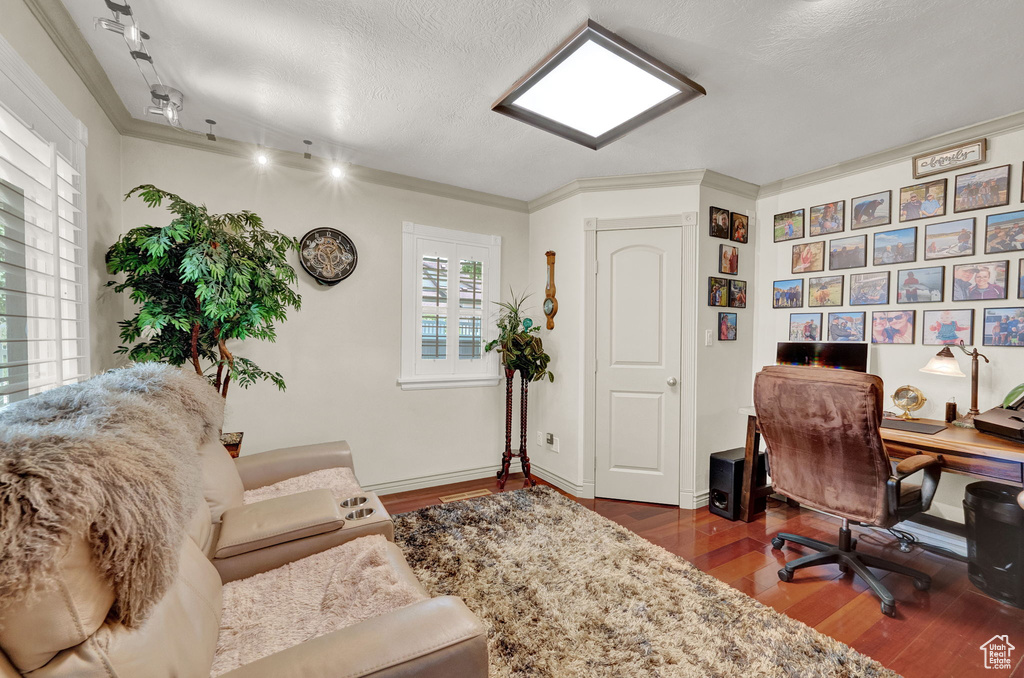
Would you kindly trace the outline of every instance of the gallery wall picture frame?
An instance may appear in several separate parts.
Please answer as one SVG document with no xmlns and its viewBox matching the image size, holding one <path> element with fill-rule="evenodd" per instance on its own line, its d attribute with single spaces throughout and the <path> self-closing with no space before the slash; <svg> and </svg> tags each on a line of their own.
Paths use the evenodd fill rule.
<svg viewBox="0 0 1024 678">
<path fill-rule="evenodd" d="M 805 237 L 805 210 L 801 208 L 795 210 L 774 215 L 773 222 L 773 241 L 777 243 L 795 239 L 799 239 Z"/>
<path fill-rule="evenodd" d="M 887 265 L 901 263 L 910 263 L 916 261 L 917 227 L 906 227 L 899 229 L 875 233 L 873 237 L 873 250 L 872 261 L 875 266 Z"/>
<path fill-rule="evenodd" d="M 897 272 L 897 304 L 920 303 L 935 303 L 944 301 L 945 266 L 934 266 L 908 269 L 902 269 Z"/>
<path fill-rule="evenodd" d="M 953 301 L 1001 300 L 1007 298 L 1007 285 L 1009 260 L 989 261 L 955 265 L 953 269 Z"/>
<path fill-rule="evenodd" d="M 975 254 L 976 233 L 975 218 L 971 217 L 950 221 L 925 225 L 924 246 L 924 260 L 933 260 L 971 256 Z"/>
<path fill-rule="evenodd" d="M 796 244 L 792 246 L 792 265 L 791 272 L 793 274 L 824 271 L 825 241 L 814 241 L 812 242 Z"/>
<path fill-rule="evenodd" d="M 1024 250 L 1024 210 L 990 215 L 986 216 L 985 243 L 985 254 L 1008 253 L 1018 253 Z"/>
<path fill-rule="evenodd" d="M 999 308 L 985 308 L 984 313 L 982 346 L 995 346 L 1018 347 L 1024 346 L 1024 307 L 1001 307 Z"/>
<path fill-rule="evenodd" d="M 849 304 L 853 306 L 874 305 L 885 305 L 889 303 L 889 293 L 890 271 L 874 271 L 865 273 L 850 274 L 850 283 Z"/>
<path fill-rule="evenodd" d="M 822 320 L 822 313 L 792 313 L 790 316 L 790 322 L 789 341 L 820 341 L 822 336 L 821 328 Z"/>
<path fill-rule="evenodd" d="M 799 308 L 803 307 L 803 293 L 804 281 L 801 277 L 794 279 L 773 281 L 773 308 Z"/>
<path fill-rule="evenodd" d="M 737 320 L 738 314 L 733 312 L 718 312 L 718 337 L 719 341 L 735 341 L 737 338 Z"/>
<path fill-rule="evenodd" d="M 891 224 L 891 201 L 892 191 L 888 190 L 851 199 L 851 217 L 850 226 L 851 230 L 855 230 Z"/>
<path fill-rule="evenodd" d="M 809 236 L 816 236 L 842 232 L 845 228 L 845 199 L 811 207 L 809 213 Z"/>
<path fill-rule="evenodd" d="M 972 345 L 974 333 L 974 309 L 943 309 L 941 310 L 927 310 L 923 312 L 922 325 L 922 345 L 951 345 L 963 341 L 965 345 Z"/>
<path fill-rule="evenodd" d="M 709 236 L 728 240 L 730 235 L 730 224 L 731 220 L 729 211 L 718 207 L 710 206 Z"/>
<path fill-rule="evenodd" d="M 916 311 L 910 309 L 894 311 L 872 311 L 871 344 L 898 344 L 909 345 L 915 343 L 915 329 Z"/>
<path fill-rule="evenodd" d="M 746 308 L 747 294 L 747 282 L 740 280 L 730 280 L 729 293 L 729 306 L 733 308 Z"/>
<path fill-rule="evenodd" d="M 900 188 L 900 222 L 905 222 L 946 215 L 946 195 L 947 179 L 941 179 L 908 186 Z"/>
<path fill-rule="evenodd" d="M 731 212 L 731 221 L 730 240 L 740 243 L 748 244 L 749 234 L 749 217 L 745 214 L 735 212 Z"/>
<path fill-rule="evenodd" d="M 807 282 L 807 307 L 843 306 L 844 275 L 829 275 L 831 276 L 810 277 Z"/>
<path fill-rule="evenodd" d="M 729 303 L 729 279 L 716 277 L 709 277 L 708 282 L 708 305 L 714 307 L 728 307 Z"/>
<path fill-rule="evenodd" d="M 867 234 L 829 240 L 829 270 L 840 270 L 867 267 Z"/>
<path fill-rule="evenodd" d="M 733 275 L 738 275 L 739 257 L 739 250 L 735 245 L 719 245 L 719 273 Z"/>
<path fill-rule="evenodd" d="M 1007 165 L 955 175 L 954 184 L 954 212 L 964 212 L 1008 205 L 1010 201 L 1010 181 L 1011 165 Z"/>
<path fill-rule="evenodd" d="M 1022 259 L 1017 263 L 1019 264 L 1018 271 L 1018 298 L 1024 299 L 1024 259 Z"/>
<path fill-rule="evenodd" d="M 866 311 L 840 311 L 828 313 L 828 341 L 835 342 L 865 342 Z"/>
<path fill-rule="evenodd" d="M 928 176 L 984 163 L 986 159 L 987 149 L 987 141 L 984 137 L 914 156 L 912 160 L 913 178 L 918 179 Z"/>
<path fill-rule="evenodd" d="M 1024 166 L 1022 166 L 1021 179 L 1021 189 L 1020 200 L 1023 204 L 1024 202 Z"/>
</svg>

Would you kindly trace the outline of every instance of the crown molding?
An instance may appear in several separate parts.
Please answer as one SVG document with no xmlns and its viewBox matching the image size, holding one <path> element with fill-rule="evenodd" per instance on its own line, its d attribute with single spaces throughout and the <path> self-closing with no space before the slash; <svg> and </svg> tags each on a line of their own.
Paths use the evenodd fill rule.
<svg viewBox="0 0 1024 678">
<path fill-rule="evenodd" d="M 704 175 L 701 181 L 701 186 L 716 189 L 753 200 L 758 197 L 760 190 L 760 186 L 711 170 L 704 170 Z"/>
<path fill-rule="evenodd" d="M 915 155 L 968 141 L 977 137 L 998 136 L 1024 128 L 1024 110 L 1011 114 L 930 137 L 827 167 L 762 185 L 757 197 L 760 199 L 774 196 L 786 191 L 807 187 L 900 162 L 909 161 Z"/>
</svg>

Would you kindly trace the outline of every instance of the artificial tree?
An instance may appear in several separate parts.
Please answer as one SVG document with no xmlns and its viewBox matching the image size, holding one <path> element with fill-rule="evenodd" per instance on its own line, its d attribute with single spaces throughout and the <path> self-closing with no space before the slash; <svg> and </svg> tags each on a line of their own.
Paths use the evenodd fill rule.
<svg viewBox="0 0 1024 678">
<path fill-rule="evenodd" d="M 107 282 L 117 292 L 129 291 L 136 308 L 133 317 L 119 322 L 122 345 L 115 351 L 137 361 L 160 361 L 178 365 L 190 363 L 198 374 L 206 376 L 224 398 L 232 381 L 245 388 L 260 380 L 269 380 L 282 390 L 286 389 L 281 373 L 265 371 L 250 360 L 228 350 L 227 341 L 252 338 L 273 341 L 277 338 L 274 323 L 286 321 L 288 308 L 300 309 L 301 297 L 289 286 L 297 280 L 295 271 L 287 262 L 287 253 L 300 247 L 296 239 L 265 228 L 260 217 L 249 211 L 213 215 L 202 205 L 193 204 L 174 194 L 148 184 L 130 190 L 124 200 L 137 195 L 150 207 L 161 207 L 165 201 L 173 219 L 166 227 L 146 225 L 132 229 L 110 247 L 105 257 L 110 274 L 124 274 L 124 280 Z"/>
<path fill-rule="evenodd" d="M 502 467 L 497 473 L 499 486 L 503 489 L 508 478 L 512 458 L 519 456 L 525 479 L 524 485 L 537 485 L 532 477 L 527 448 L 527 422 L 528 384 L 532 381 L 539 381 L 546 376 L 550 382 L 554 382 L 554 375 L 548 368 L 550 356 L 544 352 L 542 339 L 537 335 L 541 329 L 528 317 L 523 317 L 522 307 L 529 294 L 518 297 L 510 290 L 511 301 L 497 302 L 503 310 L 497 321 L 498 337 L 486 345 L 485 351 L 497 350 L 501 356 L 506 380 L 506 418 L 505 447 L 502 458 Z M 520 443 L 519 454 L 513 454 L 511 448 L 513 405 L 513 380 L 518 371 L 521 380 Z"/>
</svg>

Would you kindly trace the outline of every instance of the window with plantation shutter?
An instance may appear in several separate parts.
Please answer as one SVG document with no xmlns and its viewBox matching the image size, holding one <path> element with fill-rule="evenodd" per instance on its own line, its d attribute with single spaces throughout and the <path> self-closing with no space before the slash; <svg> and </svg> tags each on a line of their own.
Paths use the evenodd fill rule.
<svg viewBox="0 0 1024 678">
<path fill-rule="evenodd" d="M 496 354 L 483 351 L 487 341 L 493 338 L 494 328 L 486 320 L 494 313 L 500 282 L 500 237 L 424 226 L 406 222 L 403 228 L 403 301 L 402 374 L 398 381 L 403 390 L 495 385 L 498 381 L 498 363 Z"/>
<path fill-rule="evenodd" d="M 25 95 L 41 83 L 24 83 L 25 75 L 16 68 L 0 69 L 0 406 L 20 400 L 45 390 L 85 378 L 89 373 L 84 216 L 81 173 L 75 166 L 84 158 L 84 132 L 80 126 L 69 135 L 59 130 L 70 121 L 66 110 L 53 112 L 46 110 L 47 101 L 37 102 Z M 11 58 L 0 49 L 0 67 L 11 65 L 3 57 Z"/>
</svg>

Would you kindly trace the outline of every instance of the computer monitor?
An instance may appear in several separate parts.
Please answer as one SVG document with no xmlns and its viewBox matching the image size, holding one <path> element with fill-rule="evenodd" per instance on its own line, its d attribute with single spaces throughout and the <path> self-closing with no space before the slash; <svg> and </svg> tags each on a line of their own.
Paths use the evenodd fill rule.
<svg viewBox="0 0 1024 678">
<path fill-rule="evenodd" d="M 776 364 L 832 368 L 862 372 L 867 372 L 868 358 L 868 345 L 864 343 L 830 342 L 779 342 L 777 346 Z"/>
</svg>

